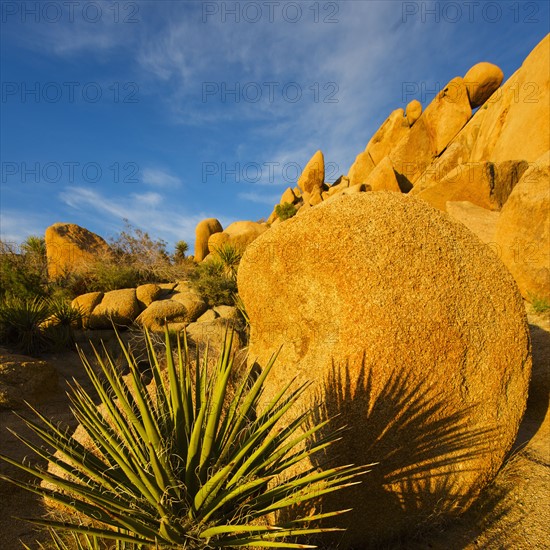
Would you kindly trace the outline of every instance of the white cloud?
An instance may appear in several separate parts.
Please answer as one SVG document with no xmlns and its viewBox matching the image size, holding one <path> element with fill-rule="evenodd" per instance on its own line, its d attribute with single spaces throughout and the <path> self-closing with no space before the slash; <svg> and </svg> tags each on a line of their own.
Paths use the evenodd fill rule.
<svg viewBox="0 0 550 550">
<path fill-rule="evenodd" d="M 261 193 L 255 192 L 244 192 L 238 194 L 238 197 L 242 199 L 256 203 L 269 205 L 273 207 L 274 205 L 278 203 L 280 199 L 280 195 L 266 195 Z"/>
<path fill-rule="evenodd" d="M 50 223 L 43 214 L 34 214 L 30 215 L 26 212 L 14 210 L 6 210 L 2 209 L 0 220 L 0 239 L 5 242 L 14 243 L 22 243 L 28 237 L 32 235 L 43 236 L 46 228 Z"/>
<path fill-rule="evenodd" d="M 179 187 L 182 182 L 180 178 L 171 174 L 166 170 L 151 168 L 147 168 L 143 170 L 142 180 L 145 184 L 158 187 Z"/>
<path fill-rule="evenodd" d="M 195 228 L 198 222 L 205 218 L 216 217 L 215 213 L 209 212 L 189 213 L 184 211 L 179 207 L 172 209 L 171 205 L 158 193 L 131 194 L 127 196 L 119 197 L 110 196 L 88 188 L 80 187 L 67 187 L 59 196 L 64 203 L 79 213 L 79 218 L 97 216 L 103 225 L 113 226 L 113 221 L 119 226 L 122 219 L 127 219 L 132 225 L 149 232 L 150 234 L 164 239 L 170 243 L 183 239 L 192 245 L 195 237 Z M 223 225 L 229 221 L 223 217 L 218 217 Z"/>
</svg>

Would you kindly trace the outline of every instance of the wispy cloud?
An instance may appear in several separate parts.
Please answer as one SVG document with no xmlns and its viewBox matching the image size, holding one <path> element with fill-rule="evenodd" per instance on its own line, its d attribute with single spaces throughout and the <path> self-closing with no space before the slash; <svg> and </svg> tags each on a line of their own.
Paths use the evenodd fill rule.
<svg viewBox="0 0 550 550">
<path fill-rule="evenodd" d="M 265 204 L 272 206 L 278 203 L 280 199 L 280 195 L 271 195 L 263 194 L 260 192 L 243 192 L 238 194 L 238 198 L 256 203 Z"/>
<path fill-rule="evenodd" d="M 145 168 L 143 171 L 142 180 L 145 184 L 161 188 L 170 187 L 172 188 L 179 187 L 182 183 L 181 179 L 165 170 L 153 168 Z"/>
<path fill-rule="evenodd" d="M 181 209 L 174 210 L 160 194 L 156 193 L 132 194 L 125 196 L 110 196 L 92 189 L 83 187 L 67 187 L 59 196 L 62 202 L 78 213 L 81 220 L 84 212 L 87 216 L 97 215 L 104 225 L 120 225 L 121 219 L 126 219 L 133 225 L 147 231 L 172 243 L 182 239 L 192 244 L 195 237 L 195 228 L 198 222 L 207 217 L 216 217 L 216 213 L 210 212 L 198 212 L 192 213 L 186 212 Z M 227 224 L 228 220 L 221 216 L 221 224 Z"/>
</svg>

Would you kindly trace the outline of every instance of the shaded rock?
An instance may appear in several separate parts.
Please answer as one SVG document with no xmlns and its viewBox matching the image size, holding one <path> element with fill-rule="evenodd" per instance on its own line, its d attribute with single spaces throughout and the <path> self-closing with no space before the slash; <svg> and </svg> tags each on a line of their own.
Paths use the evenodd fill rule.
<svg viewBox="0 0 550 550">
<path fill-rule="evenodd" d="M 175 288 L 173 294 L 169 295 L 169 299 L 182 303 L 185 307 L 187 311 L 185 322 L 191 322 L 195 320 L 208 309 L 207 304 L 199 293 L 186 281 L 181 281 Z"/>
<path fill-rule="evenodd" d="M 407 105 L 405 113 L 409 126 L 412 126 L 418 119 L 422 113 L 422 104 L 417 100 L 413 100 Z"/>
<path fill-rule="evenodd" d="M 65 276 L 71 273 L 85 271 L 96 261 L 97 257 L 110 254 L 110 248 L 104 239 L 92 232 L 75 224 L 65 223 L 55 223 L 46 229 L 45 236 L 47 262 L 48 266 L 48 276 L 53 279 Z"/>
<path fill-rule="evenodd" d="M 91 329 L 108 329 L 113 327 L 113 323 L 116 326 L 130 326 L 138 316 L 141 310 L 136 297 L 136 289 L 123 289 L 110 291 L 105 293 L 101 301 L 94 309 L 89 318 L 88 324 Z"/>
<path fill-rule="evenodd" d="M 149 283 L 151 284 L 147 284 L 141 285 L 136 288 L 136 298 L 142 310 L 149 306 L 152 302 L 158 299 L 163 295 L 164 291 L 158 286 L 160 285 Z"/>
<path fill-rule="evenodd" d="M 174 328 L 171 324 L 182 324 L 187 322 L 188 313 L 187 309 L 183 303 L 179 301 L 168 299 L 162 299 L 154 302 L 137 317 L 136 322 L 142 326 L 153 331 L 163 331 L 164 327 L 165 321 L 169 324 L 169 328 Z M 179 325 L 177 328 L 181 328 Z"/>
<path fill-rule="evenodd" d="M 418 192 L 413 189 L 413 194 L 439 209 L 445 210 L 445 206 L 448 201 L 469 201 L 483 208 L 494 210 L 500 210 L 514 187 L 529 165 L 524 161 L 508 161 L 502 163 L 482 162 L 459 165 L 451 171 L 439 182 Z"/>
<path fill-rule="evenodd" d="M 219 316 L 220 318 L 229 320 L 235 322 L 240 322 L 241 318 L 240 314 L 237 308 L 233 306 L 221 305 L 215 307 L 214 310 Z"/>
<path fill-rule="evenodd" d="M 34 359 L 23 355 L 7 354 L 2 353 L 0 360 L 0 409 L 27 409 L 25 401 L 35 405 L 46 400 L 58 389 L 58 374 L 55 368 L 48 362 Z"/>
<path fill-rule="evenodd" d="M 91 292 L 79 296 L 74 299 L 71 303 L 72 306 L 78 309 L 82 312 L 82 325 L 87 328 L 90 316 L 95 307 L 100 303 L 104 295 L 104 292 Z"/>
<path fill-rule="evenodd" d="M 388 191 L 401 192 L 394 170 L 389 157 L 385 157 L 374 169 L 367 179 L 365 183 L 369 186 L 372 191 Z"/>
<path fill-rule="evenodd" d="M 209 254 L 209 247 L 208 245 L 211 235 L 222 232 L 223 230 L 221 223 L 215 218 L 208 218 L 198 223 L 195 230 L 196 239 L 195 240 L 195 252 L 194 257 L 196 262 L 201 262 Z"/>
<path fill-rule="evenodd" d="M 292 204 L 296 201 L 296 197 L 294 193 L 292 188 L 288 187 L 283 193 L 279 204 L 289 203 Z"/>
<path fill-rule="evenodd" d="M 549 184 L 550 180 L 549 153 L 542 157 L 528 169 L 512 192 L 501 213 L 495 235 L 495 239 L 500 248 L 502 260 L 514 277 L 523 296 L 530 301 L 534 298 L 545 299 L 550 303 L 550 195 Z"/>
<path fill-rule="evenodd" d="M 501 69 L 496 65 L 486 62 L 481 62 L 470 68 L 464 77 L 464 81 L 466 86 L 471 107 L 474 108 L 481 106 L 499 87 L 503 80 L 504 75 Z"/>
<path fill-rule="evenodd" d="M 322 458 L 342 464 L 378 462 L 360 485 L 320 498 L 323 511 L 354 505 L 343 526 L 349 528 L 338 542 L 340 548 L 362 547 L 381 539 L 416 529 L 420 523 L 467 508 L 498 471 L 515 438 L 526 402 L 531 366 L 529 333 L 522 299 L 510 274 L 490 249 L 465 228 L 419 200 L 397 193 L 362 193 L 327 202 L 261 236 L 245 253 L 238 274 L 238 288 L 251 321 L 249 357 L 264 366 L 274 351 L 284 345 L 266 385 L 264 404 L 296 376 L 296 384 L 313 381 L 300 403 L 305 411 L 320 405 L 319 419 L 341 414 L 337 423 L 348 425 L 342 440 Z"/>
<path fill-rule="evenodd" d="M 242 337 L 238 331 L 241 329 L 239 324 L 227 319 L 219 318 L 208 322 L 194 323 L 189 324 L 186 328 L 188 338 L 196 345 L 203 349 L 207 344 L 209 349 L 216 352 L 220 350 L 227 332 L 233 329 L 236 331 L 232 348 L 232 352 L 236 352 L 243 345 Z"/>
<path fill-rule="evenodd" d="M 214 320 L 219 317 L 218 316 L 218 315 L 213 309 L 209 309 L 199 317 L 196 320 L 197 323 L 209 322 Z"/>
<path fill-rule="evenodd" d="M 361 183 L 365 183 L 370 173 L 371 173 L 375 166 L 368 152 L 364 151 L 357 156 L 348 173 L 349 183 L 349 187 Z"/>
<path fill-rule="evenodd" d="M 372 137 L 365 150 L 369 155 L 375 165 L 379 163 L 383 158 L 387 156 L 390 152 L 409 132 L 409 124 L 406 119 L 404 110 L 400 108 L 392 112 Z"/>
<path fill-rule="evenodd" d="M 322 152 L 319 149 L 308 162 L 298 180 L 297 185 L 302 191 L 310 193 L 316 188 L 322 188 L 325 178 L 325 172 L 324 157 Z"/>
<path fill-rule="evenodd" d="M 321 191 L 317 188 L 315 188 L 311 193 L 309 197 L 309 203 L 311 206 L 315 206 L 319 204 L 323 201 Z"/>
<path fill-rule="evenodd" d="M 499 212 L 492 211 L 478 206 L 468 201 L 458 201 L 456 202 L 447 202 L 446 209 L 451 218 L 463 224 L 479 238 L 483 242 L 492 246 L 494 252 L 498 255 L 499 251 L 495 246 L 495 233 L 497 224 L 500 216 Z"/>
</svg>

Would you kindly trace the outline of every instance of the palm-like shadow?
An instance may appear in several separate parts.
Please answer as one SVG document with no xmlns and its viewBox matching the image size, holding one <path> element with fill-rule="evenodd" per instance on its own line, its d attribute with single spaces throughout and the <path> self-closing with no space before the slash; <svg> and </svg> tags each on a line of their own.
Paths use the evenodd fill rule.
<svg viewBox="0 0 550 550">
<path fill-rule="evenodd" d="M 346 426 L 340 442 L 328 448 L 324 455 L 312 457 L 319 467 L 326 462 L 340 464 L 363 464 L 376 463 L 364 478 L 362 484 L 331 495 L 323 501 L 323 510 L 354 507 L 354 513 L 342 517 L 341 523 L 348 531 L 337 540 L 343 547 L 365 548 L 402 535 L 412 536 L 449 515 L 458 513 L 469 506 L 486 480 L 479 466 L 490 456 L 492 444 L 499 435 L 497 428 L 480 427 L 478 406 L 457 408 L 449 405 L 448 397 L 426 384 L 402 373 L 392 375 L 381 387 L 373 373 L 375 368 L 368 370 L 363 362 L 359 372 L 350 370 L 348 364 L 343 368 L 333 367 L 317 394 L 313 423 L 336 417 L 328 426 Z"/>
</svg>

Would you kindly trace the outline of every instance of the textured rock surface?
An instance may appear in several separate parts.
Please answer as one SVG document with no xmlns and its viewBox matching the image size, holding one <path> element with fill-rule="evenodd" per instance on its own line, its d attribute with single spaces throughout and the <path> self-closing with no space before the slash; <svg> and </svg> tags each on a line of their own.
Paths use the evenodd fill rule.
<svg viewBox="0 0 550 550">
<path fill-rule="evenodd" d="M 48 266 L 48 274 L 50 278 L 55 279 L 76 271 L 85 270 L 87 265 L 94 261 L 98 255 L 109 254 L 110 248 L 104 239 L 92 232 L 75 224 L 65 223 L 56 223 L 46 229 L 45 234 L 46 251 Z"/>
<path fill-rule="evenodd" d="M 325 177 L 325 169 L 323 153 L 319 150 L 314 154 L 305 167 L 297 182 L 298 186 L 302 191 L 310 193 L 316 188 L 320 188 L 323 186 Z"/>
<path fill-rule="evenodd" d="M 152 302 L 156 300 L 162 295 L 163 291 L 159 285 L 150 283 L 148 284 L 141 285 L 136 288 L 136 297 L 141 309 L 144 309 L 149 306 Z"/>
<path fill-rule="evenodd" d="M 195 230 L 195 252 L 194 257 L 196 262 L 200 262 L 208 255 L 209 251 L 208 243 L 210 236 L 216 233 L 222 232 L 223 228 L 220 222 L 214 218 L 208 218 L 198 223 Z"/>
<path fill-rule="evenodd" d="M 417 192 L 417 186 L 411 192 L 437 208 L 445 211 L 445 206 L 448 201 L 469 201 L 483 208 L 494 210 L 500 210 L 505 203 L 513 189 L 527 168 L 528 163 L 524 161 L 507 161 L 500 163 L 484 162 L 460 164 L 446 174 L 444 178 L 428 187 Z"/>
<path fill-rule="evenodd" d="M 403 109 L 397 109 L 391 113 L 381 126 L 372 137 L 365 150 L 371 157 L 375 165 L 379 163 L 396 145 L 403 138 L 409 133 L 409 125 L 405 117 L 405 113 Z"/>
<path fill-rule="evenodd" d="M 348 173 L 349 183 L 349 187 L 361 183 L 365 183 L 369 175 L 373 170 L 375 166 L 368 152 L 364 151 L 357 156 Z"/>
<path fill-rule="evenodd" d="M 141 310 L 136 297 L 136 289 L 123 289 L 119 290 L 115 290 L 105 293 L 100 303 L 94 309 L 88 320 L 89 327 L 93 329 L 111 329 L 113 325 L 124 326 L 130 325 L 140 313 Z"/>
<path fill-rule="evenodd" d="M 372 191 L 379 191 L 384 190 L 389 191 L 400 192 L 401 191 L 389 157 L 385 157 L 375 168 L 368 177 L 365 183 L 369 186 Z"/>
<path fill-rule="evenodd" d="M 412 100 L 407 106 L 405 112 L 408 124 L 411 126 L 416 122 L 422 113 L 422 104 L 417 100 Z"/>
<path fill-rule="evenodd" d="M 58 382 L 58 375 L 56 370 L 50 363 L 25 356 L 12 354 L 3 354 L 0 363 L 0 409 L 28 409 L 24 401 L 35 404 L 47 399 L 50 394 L 56 391 Z"/>
<path fill-rule="evenodd" d="M 163 331 L 164 327 L 165 321 L 170 324 L 176 323 L 178 325 L 187 321 L 188 312 L 184 304 L 181 302 L 169 299 L 162 299 L 154 302 L 137 317 L 136 322 L 142 326 L 154 331 Z"/>
<path fill-rule="evenodd" d="M 534 298 L 545 299 L 550 303 L 550 181 L 549 152 L 531 166 L 514 189 L 502 211 L 496 231 L 495 238 L 501 252 L 503 261 L 514 277 L 524 297 L 530 300 Z"/>
<path fill-rule="evenodd" d="M 494 477 L 512 444 L 525 407 L 531 364 L 529 335 L 522 299 L 512 278 L 498 258 L 467 229 L 415 198 L 381 192 L 342 197 L 313 209 L 264 234 L 246 252 L 238 273 L 239 289 L 251 321 L 250 356 L 263 365 L 280 344 L 284 345 L 263 397 L 267 401 L 290 379 L 315 381 L 301 405 L 308 410 L 319 401 L 326 417 L 340 412 L 339 422 L 349 427 L 333 451 L 341 463 L 378 463 L 359 486 L 323 498 L 323 511 L 336 506 L 355 507 L 343 524 L 349 528 L 340 547 L 353 547 L 418 527 L 425 520 L 470 504 L 480 490 Z"/>
<path fill-rule="evenodd" d="M 498 256 L 499 252 L 495 245 L 495 233 L 497 224 L 500 216 L 499 212 L 492 211 L 478 206 L 468 201 L 458 201 L 456 202 L 447 202 L 446 206 L 446 210 L 450 217 L 466 226 L 469 229 L 483 242 L 490 245 Z"/>
<path fill-rule="evenodd" d="M 212 235 L 208 242 L 208 246 L 211 253 L 218 247 L 226 243 L 228 243 L 238 248 L 243 250 L 260 235 L 268 229 L 267 226 L 260 223 L 249 221 L 238 221 L 229 225 L 223 232 Z"/>
<path fill-rule="evenodd" d="M 501 69 L 496 65 L 486 62 L 481 62 L 470 68 L 464 77 L 464 81 L 466 86 L 471 107 L 474 108 L 481 106 L 499 87 L 503 80 L 504 75 Z"/>
<path fill-rule="evenodd" d="M 86 327 L 88 324 L 90 316 L 95 307 L 100 303 L 104 295 L 104 292 L 92 292 L 81 295 L 77 297 L 72 301 L 71 305 L 81 311 L 83 316 L 82 321 L 83 326 Z"/>
</svg>

